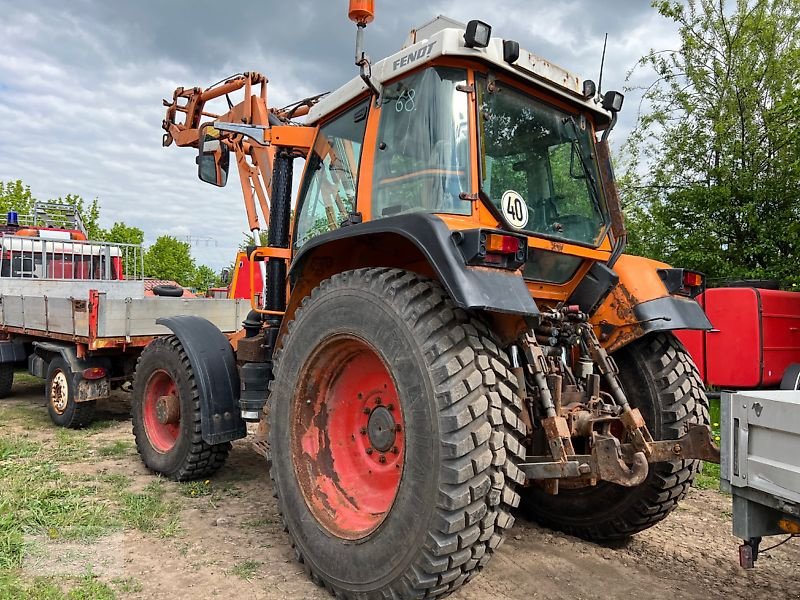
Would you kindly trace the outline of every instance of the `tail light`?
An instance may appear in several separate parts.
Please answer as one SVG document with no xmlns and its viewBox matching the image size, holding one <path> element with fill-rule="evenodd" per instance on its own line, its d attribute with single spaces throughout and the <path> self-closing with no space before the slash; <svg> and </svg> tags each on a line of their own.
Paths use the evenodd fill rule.
<svg viewBox="0 0 800 600">
<path fill-rule="evenodd" d="M 703 292 L 706 286 L 705 277 L 702 273 L 690 270 L 677 268 L 667 268 L 665 269 L 658 269 L 657 271 L 665 286 L 670 294 L 677 294 L 693 298 Z"/>
<path fill-rule="evenodd" d="M 100 379 L 106 376 L 106 369 L 99 367 L 94 367 L 92 368 L 88 368 L 83 370 L 82 375 L 83 379 L 92 380 Z"/>
<path fill-rule="evenodd" d="M 514 235 L 503 232 L 479 229 L 454 232 L 452 236 L 455 243 L 459 248 L 466 263 L 473 266 L 486 266 L 514 270 L 520 268 L 527 259 L 527 237 Z"/>
</svg>

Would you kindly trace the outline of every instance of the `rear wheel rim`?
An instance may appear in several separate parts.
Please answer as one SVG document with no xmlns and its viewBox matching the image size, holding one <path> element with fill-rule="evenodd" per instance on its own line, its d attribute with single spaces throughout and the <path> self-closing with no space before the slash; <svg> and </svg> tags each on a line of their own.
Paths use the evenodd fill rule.
<svg viewBox="0 0 800 600">
<path fill-rule="evenodd" d="M 50 402 L 53 409 L 57 414 L 62 415 L 66 411 L 69 400 L 68 380 L 64 372 L 59 369 L 53 375 L 50 388 Z"/>
<path fill-rule="evenodd" d="M 180 419 L 179 396 L 176 382 L 166 370 L 160 369 L 153 372 L 148 379 L 145 385 L 143 408 L 143 421 L 146 434 L 153 448 L 160 453 L 167 453 L 175 447 L 180 433 Z M 177 413 L 173 410 L 169 418 L 165 419 L 163 408 L 165 402 L 173 407 L 177 406 Z"/>
<path fill-rule="evenodd" d="M 356 337 L 339 335 L 323 342 L 307 361 L 300 378 L 304 384 L 294 395 L 294 413 L 290 432 L 293 463 L 298 483 L 307 505 L 317 522 L 335 536 L 350 540 L 361 539 L 376 530 L 389 514 L 401 483 L 405 459 L 405 424 L 395 384 L 385 361 L 371 345 Z"/>
</svg>

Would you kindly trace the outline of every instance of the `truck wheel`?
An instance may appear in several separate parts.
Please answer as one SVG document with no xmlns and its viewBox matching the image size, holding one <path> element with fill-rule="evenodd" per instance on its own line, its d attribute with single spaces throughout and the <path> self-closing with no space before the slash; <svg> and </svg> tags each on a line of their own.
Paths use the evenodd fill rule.
<svg viewBox="0 0 800 600">
<path fill-rule="evenodd" d="M 0 399 L 7 397 L 11 392 L 13 384 L 14 374 L 14 365 L 11 363 L 2 363 L 0 366 Z"/>
<path fill-rule="evenodd" d="M 79 403 L 75 401 L 75 395 L 80 378 L 80 374 L 73 373 L 66 361 L 59 357 L 51 361 L 48 368 L 45 391 L 49 415 L 54 424 L 64 427 L 76 429 L 86 427 L 91 423 L 95 409 L 95 402 L 91 401 Z"/>
<path fill-rule="evenodd" d="M 202 440 L 200 401 L 194 374 L 187 356 L 179 340 L 174 335 L 156 339 L 147 346 L 138 359 L 133 383 L 132 413 L 133 431 L 138 451 L 145 465 L 151 470 L 176 481 L 185 481 L 209 476 L 218 470 L 226 459 L 231 446 L 228 442 L 211 446 Z"/>
<path fill-rule="evenodd" d="M 514 487 L 525 479 L 517 465 L 523 456 L 520 402 L 506 356 L 483 323 L 455 306 L 438 283 L 401 269 L 375 268 L 340 273 L 318 285 L 297 311 L 276 359 L 269 409 L 272 476 L 282 516 L 297 555 L 312 579 L 340 598 L 402 598 L 433 597 L 453 591 L 476 574 L 486 564 L 514 520 L 510 512 L 519 499 Z"/>
<path fill-rule="evenodd" d="M 599 541 L 625 538 L 648 528 L 664 519 L 685 496 L 700 468 L 700 460 L 650 464 L 648 478 L 634 489 L 602 481 L 595 486 L 570 489 L 565 486 L 553 497 L 534 484 L 522 492 L 522 507 L 535 520 L 544 525 L 582 538 Z M 670 333 L 658 333 L 641 338 L 618 351 L 614 356 L 620 371 L 619 378 L 632 406 L 639 408 L 655 440 L 676 439 L 685 433 L 689 423 L 709 424 L 708 403 L 700 377 L 692 360 L 680 342 Z"/>
</svg>

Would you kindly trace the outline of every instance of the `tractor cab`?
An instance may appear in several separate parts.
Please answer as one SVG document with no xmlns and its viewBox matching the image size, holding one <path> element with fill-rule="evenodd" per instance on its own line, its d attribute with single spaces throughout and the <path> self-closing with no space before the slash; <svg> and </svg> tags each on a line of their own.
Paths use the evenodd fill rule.
<svg viewBox="0 0 800 600">
<path fill-rule="evenodd" d="M 320 127 L 301 186 L 293 248 L 297 252 L 311 239 L 356 220 L 375 220 L 421 212 L 436 214 L 453 230 L 475 227 L 498 228 L 529 239 L 510 243 L 537 249 L 528 253 L 523 269 L 525 279 L 548 289 L 552 299 L 565 300 L 594 261 L 607 262 L 621 235 L 610 233 L 613 210 L 618 210 L 607 150 L 598 154 L 598 132 L 611 130 L 623 96 L 613 91 L 600 99 L 593 81 L 585 81 L 521 48 L 516 41 L 494 38 L 488 25 L 474 21 L 465 26 L 442 16 L 413 31 L 403 49 L 371 66 L 371 75 L 356 78 L 311 107 L 306 123 Z M 490 252 L 483 266 L 519 266 L 518 261 L 506 261 Z"/>
</svg>

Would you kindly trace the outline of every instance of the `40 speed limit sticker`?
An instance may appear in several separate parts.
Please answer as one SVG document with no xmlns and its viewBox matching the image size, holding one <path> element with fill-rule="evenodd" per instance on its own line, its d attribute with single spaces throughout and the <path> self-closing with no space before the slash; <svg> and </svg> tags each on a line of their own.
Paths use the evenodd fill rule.
<svg viewBox="0 0 800 600">
<path fill-rule="evenodd" d="M 519 229 L 523 228 L 527 225 L 529 217 L 528 207 L 521 195 L 515 191 L 510 190 L 503 193 L 501 204 L 503 214 L 510 225 Z"/>
</svg>

